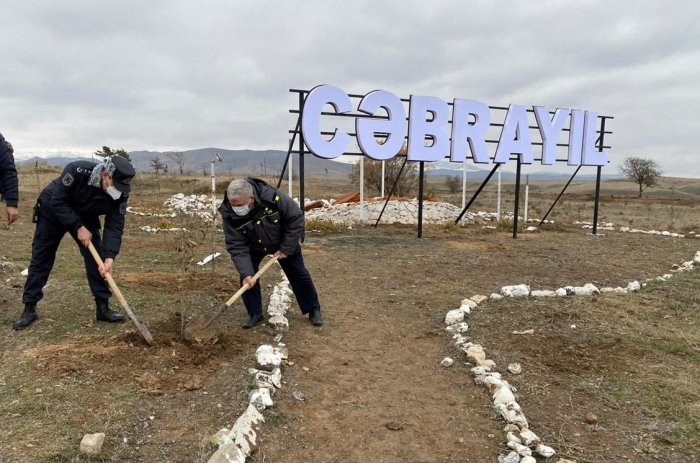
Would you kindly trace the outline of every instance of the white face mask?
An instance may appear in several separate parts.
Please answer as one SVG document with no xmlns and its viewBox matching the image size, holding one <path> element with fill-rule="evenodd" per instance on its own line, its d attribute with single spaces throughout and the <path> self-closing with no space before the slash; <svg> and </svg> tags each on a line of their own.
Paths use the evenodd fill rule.
<svg viewBox="0 0 700 463">
<path fill-rule="evenodd" d="M 109 186 L 106 190 L 107 194 L 114 200 L 118 200 L 121 196 L 122 192 L 118 190 L 113 186 Z"/>
<path fill-rule="evenodd" d="M 239 207 L 232 206 L 233 212 L 237 215 L 242 217 L 247 215 L 250 212 L 251 208 L 248 204 L 243 206 L 237 206 Z"/>
</svg>

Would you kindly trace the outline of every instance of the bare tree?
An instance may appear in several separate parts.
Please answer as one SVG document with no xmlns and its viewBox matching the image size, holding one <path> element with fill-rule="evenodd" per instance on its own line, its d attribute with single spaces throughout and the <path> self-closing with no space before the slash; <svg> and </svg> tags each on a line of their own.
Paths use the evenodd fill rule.
<svg viewBox="0 0 700 463">
<path fill-rule="evenodd" d="M 157 175 L 159 174 L 161 170 L 164 170 L 165 166 L 158 156 L 157 156 L 150 160 L 150 165 L 156 174 Z"/>
<path fill-rule="evenodd" d="M 639 185 L 639 193 L 638 197 L 642 197 L 642 193 L 648 188 L 656 184 L 661 176 L 662 172 L 660 165 L 655 161 L 648 159 L 633 157 L 627 157 L 620 167 L 620 172 L 629 180 Z"/>
<path fill-rule="evenodd" d="M 393 195 L 400 196 L 406 196 L 417 187 L 419 178 L 419 162 L 407 162 L 397 182 L 398 176 L 406 157 L 401 156 L 395 156 L 395 157 L 385 161 L 385 180 L 388 194 L 392 185 L 396 182 L 396 188 Z M 375 161 L 364 157 L 354 165 L 352 171 L 348 176 L 353 183 L 359 182 L 359 162 L 364 162 L 364 177 L 365 185 L 372 193 L 379 194 L 381 190 L 382 177 L 381 161 Z M 425 171 L 428 172 L 432 166 L 430 162 L 425 164 Z"/>
<path fill-rule="evenodd" d="M 447 187 L 450 193 L 454 194 L 458 192 L 460 188 L 461 184 L 461 180 L 460 177 L 456 176 L 447 176 L 445 179 L 445 184 Z"/>
<path fill-rule="evenodd" d="M 177 165 L 180 175 L 184 175 L 184 170 L 186 159 L 184 152 L 176 150 L 169 152 L 165 154 Z"/>
</svg>

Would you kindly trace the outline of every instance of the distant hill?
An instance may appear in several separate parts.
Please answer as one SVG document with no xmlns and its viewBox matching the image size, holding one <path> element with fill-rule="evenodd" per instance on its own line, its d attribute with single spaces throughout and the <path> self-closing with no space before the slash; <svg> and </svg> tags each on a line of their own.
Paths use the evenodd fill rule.
<svg viewBox="0 0 700 463">
<path fill-rule="evenodd" d="M 279 175 L 283 166 L 287 151 L 273 150 L 256 151 L 252 150 L 230 150 L 215 148 L 205 148 L 195 150 L 183 151 L 185 158 L 185 170 L 192 172 L 201 172 L 205 170 L 209 172 L 211 160 L 218 154 L 222 158 L 222 163 L 216 162 L 216 173 L 240 173 L 269 176 L 273 174 Z M 345 176 L 352 170 L 352 164 L 318 158 L 310 154 L 305 156 L 305 171 L 307 176 L 330 176 L 334 177 Z M 166 164 L 171 172 L 177 171 L 178 167 L 174 160 L 169 158 L 166 152 L 146 151 L 135 151 L 129 153 L 134 165 L 137 170 L 151 171 L 150 161 L 157 157 Z M 298 156 L 294 155 L 294 171 L 298 170 Z"/>
<path fill-rule="evenodd" d="M 68 157 L 62 156 L 40 157 L 36 156 L 21 161 L 17 164 L 22 165 L 29 165 L 33 164 L 37 162 L 43 163 L 44 162 L 51 166 L 58 167 L 62 167 L 71 162 L 79 160 L 86 160 L 91 161 L 92 159 L 88 157 Z"/>
<path fill-rule="evenodd" d="M 286 155 L 286 151 L 276 150 L 232 150 L 216 148 L 199 149 L 183 151 L 185 158 L 184 170 L 191 173 L 209 172 L 211 160 L 218 154 L 223 161 L 216 163 L 216 174 L 239 174 L 272 176 L 280 174 Z M 322 159 L 308 153 L 305 157 L 305 167 L 306 175 L 312 177 L 326 176 L 333 177 L 345 177 L 352 171 L 351 163 Z M 152 171 L 151 162 L 156 157 L 160 158 L 161 162 L 167 165 L 170 172 L 178 172 L 176 161 L 168 156 L 168 152 L 152 151 L 134 151 L 128 152 L 137 171 Z M 20 166 L 40 161 L 44 161 L 51 165 L 60 167 L 70 162 L 80 159 L 92 160 L 91 157 L 81 157 L 76 154 L 67 155 L 61 152 L 54 155 L 42 153 L 42 157 L 36 156 L 26 159 L 18 159 Z M 429 173 L 429 177 L 462 176 L 462 170 L 459 164 L 441 161 Z M 535 172 L 529 174 L 531 180 L 568 180 L 571 173 Z M 474 165 L 468 165 L 468 178 L 472 180 L 484 180 L 491 170 L 491 166 L 484 168 Z M 515 173 L 504 170 L 501 177 L 505 180 L 514 180 Z M 582 181 L 595 180 L 595 175 L 581 175 L 575 178 Z M 606 180 L 621 178 L 615 174 L 603 174 L 602 178 Z M 294 171 L 298 170 L 298 155 L 294 155 Z"/>
</svg>

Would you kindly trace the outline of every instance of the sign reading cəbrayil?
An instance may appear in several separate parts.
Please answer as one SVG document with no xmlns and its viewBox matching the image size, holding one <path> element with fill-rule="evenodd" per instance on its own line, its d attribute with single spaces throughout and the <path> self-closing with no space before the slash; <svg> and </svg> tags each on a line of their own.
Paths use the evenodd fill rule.
<svg viewBox="0 0 700 463">
<path fill-rule="evenodd" d="M 558 108 L 552 113 L 544 106 L 532 106 L 542 147 L 532 145 L 526 106 L 513 104 L 508 107 L 493 158 L 488 152 L 486 136 L 491 123 L 491 110 L 488 105 L 474 100 L 454 99 L 451 105 L 437 97 L 410 95 L 408 117 L 402 99 L 387 91 L 375 90 L 363 96 L 356 109 L 360 114 L 375 117 L 355 117 L 356 141 L 362 153 L 375 160 L 387 160 L 397 155 L 408 137 L 407 156 L 408 161 L 438 162 L 449 155 L 451 162 L 465 162 L 469 150 L 475 163 L 505 164 L 513 156 L 518 156 L 522 164 L 532 164 L 535 160 L 535 149 L 542 151 L 540 159 L 543 166 L 556 163 L 557 140 L 563 131 L 568 130 L 567 163 L 572 166 L 602 166 L 608 164 L 608 153 L 596 147 L 598 114 L 593 111 Z M 324 138 L 321 128 L 321 117 L 327 104 L 338 114 L 348 114 L 354 109 L 348 94 L 340 88 L 329 85 L 321 85 L 312 89 L 305 98 L 301 122 L 301 128 L 307 148 L 318 157 L 332 159 L 344 154 L 353 139 L 349 134 L 337 128 L 329 140 Z M 379 115 L 379 110 L 387 113 Z"/>
</svg>

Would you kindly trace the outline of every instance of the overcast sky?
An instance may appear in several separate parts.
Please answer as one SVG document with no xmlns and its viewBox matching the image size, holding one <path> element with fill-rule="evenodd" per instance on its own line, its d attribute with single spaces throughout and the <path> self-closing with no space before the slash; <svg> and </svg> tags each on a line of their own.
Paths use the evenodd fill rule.
<svg viewBox="0 0 700 463">
<path fill-rule="evenodd" d="M 134 150 L 160 150 L 214 147 L 233 149 L 285 149 L 294 118 L 287 110 L 297 103 L 289 88 L 308 88 L 328 82 L 355 94 L 383 88 L 405 98 L 412 94 L 477 100 L 493 105 L 520 104 L 585 109 L 616 117 L 610 125 L 613 168 L 624 157 L 634 155 L 656 159 L 668 174 L 700 177 L 698 138 L 700 127 L 700 3 L 696 1 L 494 1 L 284 1 L 64 0 L 57 2 L 0 0 L 3 32 L 0 37 L 0 131 L 19 151 L 92 151 L 103 145 Z"/>
</svg>

